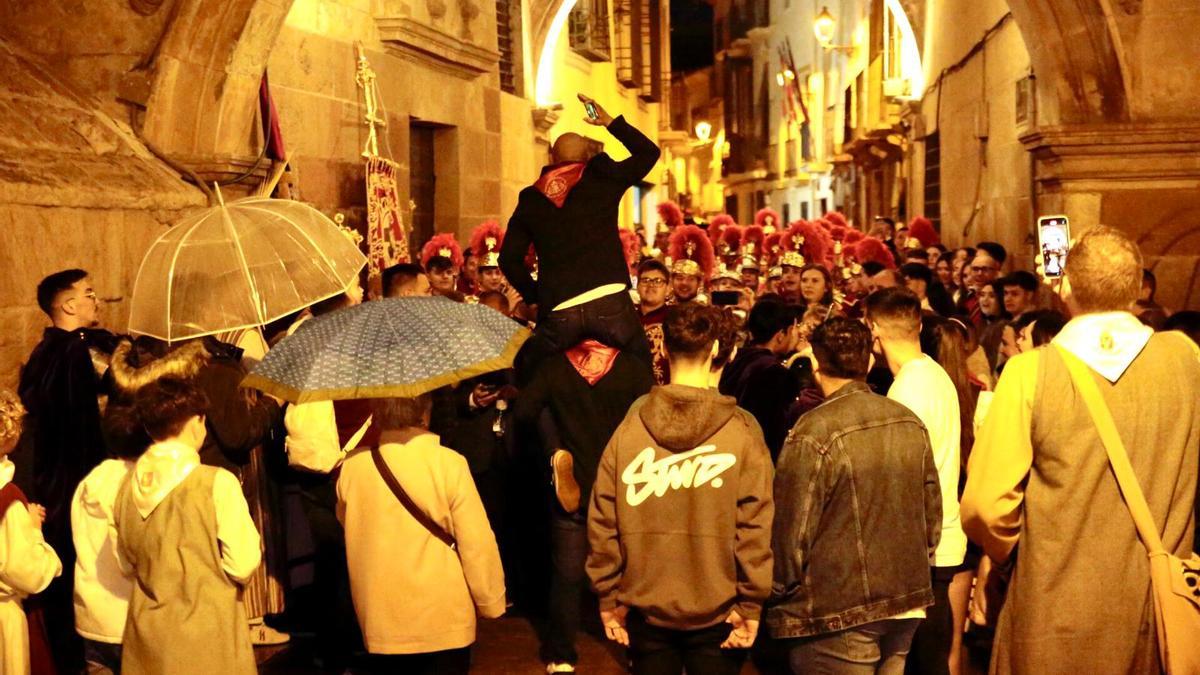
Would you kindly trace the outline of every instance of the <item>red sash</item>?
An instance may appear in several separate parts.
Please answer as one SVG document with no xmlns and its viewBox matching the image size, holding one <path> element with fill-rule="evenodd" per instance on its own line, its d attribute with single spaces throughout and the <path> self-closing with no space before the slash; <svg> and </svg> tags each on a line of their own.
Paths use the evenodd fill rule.
<svg viewBox="0 0 1200 675">
<path fill-rule="evenodd" d="M 570 192 L 578 183 L 586 166 L 584 162 L 572 162 L 557 166 L 544 172 L 534 185 L 539 190 L 559 208 L 561 208 Z"/>
<path fill-rule="evenodd" d="M 592 386 L 602 379 L 611 371 L 619 350 L 593 339 L 587 339 L 566 351 L 565 355 L 578 373 L 582 377 Z"/>
</svg>

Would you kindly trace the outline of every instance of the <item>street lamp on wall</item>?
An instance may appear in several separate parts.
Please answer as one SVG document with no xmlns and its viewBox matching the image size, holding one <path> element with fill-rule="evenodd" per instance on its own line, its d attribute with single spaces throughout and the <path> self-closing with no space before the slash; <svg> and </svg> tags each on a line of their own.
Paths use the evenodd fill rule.
<svg viewBox="0 0 1200 675">
<path fill-rule="evenodd" d="M 814 21 L 814 32 L 818 41 L 825 50 L 830 51 L 842 51 L 848 53 L 853 52 L 854 48 L 852 45 L 834 45 L 833 40 L 835 36 L 836 28 L 836 19 L 830 12 L 827 6 L 824 6 Z"/>
</svg>

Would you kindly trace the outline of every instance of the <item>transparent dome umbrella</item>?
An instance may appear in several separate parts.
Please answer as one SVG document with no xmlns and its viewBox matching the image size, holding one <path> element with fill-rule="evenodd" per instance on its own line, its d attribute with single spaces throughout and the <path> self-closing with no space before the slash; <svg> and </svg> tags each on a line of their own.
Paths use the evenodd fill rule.
<svg viewBox="0 0 1200 675">
<path fill-rule="evenodd" d="M 172 342 L 212 334 L 262 326 L 347 290 L 367 261 L 364 255 L 339 226 L 313 207 L 293 200 L 250 197 L 192 213 L 161 235 L 146 253 L 134 284 L 130 306 L 129 332 Z"/>
<path fill-rule="evenodd" d="M 530 335 L 530 330 L 484 305 L 458 303 L 444 297 L 406 297 L 371 301 L 308 320 L 298 330 L 275 345 L 243 381 L 243 386 L 255 388 L 296 404 L 309 401 L 417 396 L 442 386 L 510 367 L 521 345 Z"/>
</svg>

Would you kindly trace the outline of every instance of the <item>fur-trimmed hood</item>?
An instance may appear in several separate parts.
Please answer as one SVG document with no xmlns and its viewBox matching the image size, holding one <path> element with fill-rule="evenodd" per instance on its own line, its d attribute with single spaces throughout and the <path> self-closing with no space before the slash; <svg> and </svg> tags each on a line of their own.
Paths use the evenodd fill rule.
<svg viewBox="0 0 1200 675">
<path fill-rule="evenodd" d="M 128 340 L 123 340 L 114 350 L 109 371 L 115 388 L 119 393 L 128 396 L 134 394 L 143 387 L 164 377 L 172 376 L 187 380 L 194 379 L 206 365 L 212 361 L 213 355 L 202 340 L 192 341 L 164 353 L 156 353 L 152 346 L 140 344 L 136 346 Z"/>
</svg>

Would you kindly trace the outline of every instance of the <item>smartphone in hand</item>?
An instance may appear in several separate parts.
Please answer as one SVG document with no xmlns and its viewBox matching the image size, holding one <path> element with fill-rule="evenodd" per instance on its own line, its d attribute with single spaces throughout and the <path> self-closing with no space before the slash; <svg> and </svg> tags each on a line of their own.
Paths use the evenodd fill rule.
<svg viewBox="0 0 1200 675">
<path fill-rule="evenodd" d="M 584 101 L 585 110 L 588 117 L 594 121 L 599 121 L 599 114 L 597 109 L 595 103 L 589 100 L 590 101 Z"/>
<path fill-rule="evenodd" d="M 1060 278 L 1063 274 L 1070 243 L 1069 220 L 1065 215 L 1041 216 L 1038 221 L 1039 248 L 1043 273 L 1046 278 Z"/>
</svg>

